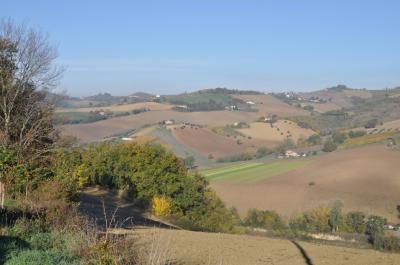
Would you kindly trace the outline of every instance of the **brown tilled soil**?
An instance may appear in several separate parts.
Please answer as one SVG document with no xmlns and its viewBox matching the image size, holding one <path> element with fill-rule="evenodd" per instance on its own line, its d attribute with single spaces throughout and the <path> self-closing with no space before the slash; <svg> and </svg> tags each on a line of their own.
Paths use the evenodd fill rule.
<svg viewBox="0 0 400 265">
<path fill-rule="evenodd" d="M 231 156 L 230 155 L 248 152 L 256 152 L 257 147 L 264 146 L 272 147 L 278 145 L 280 141 L 272 141 L 249 139 L 242 137 L 233 138 L 219 135 L 206 128 L 192 128 L 187 126 L 183 129 L 178 126 L 171 129 L 171 132 L 174 137 L 188 147 L 205 156 L 211 154 L 215 157 Z M 241 144 L 237 144 L 237 139 L 240 140 Z"/>
<path fill-rule="evenodd" d="M 228 205 L 237 207 L 241 215 L 246 215 L 248 208 L 268 209 L 275 210 L 282 215 L 288 218 L 307 209 L 330 203 L 336 200 L 341 200 L 344 204 L 346 210 L 359 210 L 369 214 L 377 214 L 385 216 L 394 221 L 398 220 L 396 216 L 396 206 L 400 204 L 400 152 L 391 150 L 384 146 L 378 145 L 373 145 L 355 149 L 335 152 L 310 159 L 311 163 L 304 167 L 279 175 L 269 178 L 261 182 L 250 184 L 244 183 L 218 182 L 211 184 L 218 194 Z"/>
<path fill-rule="evenodd" d="M 155 102 L 139 102 L 141 103 L 137 103 L 118 105 L 113 105 L 102 107 L 98 107 L 76 108 L 61 108 L 56 110 L 56 112 L 89 112 L 99 110 L 103 110 L 118 111 L 122 112 L 127 111 L 129 112 L 135 109 L 147 108 L 151 110 L 167 110 L 171 109 L 174 105 L 167 104 L 163 104 Z"/>
<path fill-rule="evenodd" d="M 255 106 L 259 111 L 260 116 L 271 114 L 276 114 L 280 116 L 288 116 L 305 115 L 309 115 L 309 112 L 299 108 L 289 105 L 270 95 L 234 95 L 234 97 L 241 99 L 245 101 L 252 101 L 257 104 Z"/>
<path fill-rule="evenodd" d="M 144 229 L 134 231 L 134 233 L 151 244 L 147 247 L 158 250 L 153 252 L 163 253 L 159 256 L 168 257 L 175 264 L 189 264 L 198 265 L 202 264 L 217 265 L 223 264 L 236 265 L 259 265 L 263 264 L 286 265 L 301 265 L 305 264 L 318 265 L 338 264 L 343 265 L 375 265 L 379 264 L 391 265 L 400 264 L 400 254 L 395 254 L 383 253 L 368 249 L 355 249 L 342 247 L 317 244 L 254 236 L 210 233 L 194 232 L 179 230 L 155 229 Z"/>
<path fill-rule="evenodd" d="M 179 112 L 168 110 L 152 111 L 139 114 L 114 118 L 87 124 L 64 125 L 60 127 L 61 131 L 66 135 L 73 135 L 79 138 L 83 142 L 99 141 L 109 136 L 126 132 L 133 129 L 141 128 L 143 125 L 156 123 L 165 120 L 172 119 L 178 122 L 186 122 L 204 125 L 211 127 L 223 126 L 237 122 L 245 122 L 249 123 L 255 121 L 260 117 L 270 114 L 275 114 L 287 116 L 306 115 L 309 113 L 286 104 L 268 95 L 260 95 L 261 101 L 265 101 L 259 112 L 229 111 L 188 112 Z M 76 111 L 73 108 L 68 111 Z M 251 98 L 254 96 L 248 96 Z"/>
<path fill-rule="evenodd" d="M 115 219 L 118 223 L 118 229 L 111 228 L 111 232 L 135 237 L 137 244 L 136 248 L 145 256 L 153 261 L 159 259 L 173 261 L 165 264 L 191 264 L 195 265 L 206 264 L 213 265 L 228 264 L 232 265 L 265 264 L 285 265 L 308 264 L 318 265 L 337 264 L 361 265 L 384 264 L 391 265 L 400 264 L 400 255 L 384 253 L 368 249 L 358 249 L 312 243 L 290 241 L 283 239 L 275 239 L 258 236 L 223 234 L 185 231 L 159 220 L 153 218 L 144 212 L 132 202 L 123 199 L 114 191 L 92 188 L 88 188 L 82 193 L 81 198 L 80 211 L 97 220 L 100 224 L 104 223 L 104 211 L 108 220 L 115 214 Z M 113 222 L 109 227 L 115 227 Z"/>
<path fill-rule="evenodd" d="M 178 122 L 186 122 L 203 125 L 211 127 L 223 126 L 237 122 L 245 121 L 249 123 L 259 118 L 261 114 L 257 112 L 225 111 L 199 112 L 187 112 L 165 111 L 151 111 L 136 115 L 132 115 L 114 118 L 91 123 L 83 124 L 65 125 L 60 127 L 63 134 L 76 136 L 83 142 L 98 141 L 110 136 L 126 132 L 130 130 L 140 128 L 147 124 L 152 124 L 160 122 L 160 121 L 172 119 Z"/>
</svg>

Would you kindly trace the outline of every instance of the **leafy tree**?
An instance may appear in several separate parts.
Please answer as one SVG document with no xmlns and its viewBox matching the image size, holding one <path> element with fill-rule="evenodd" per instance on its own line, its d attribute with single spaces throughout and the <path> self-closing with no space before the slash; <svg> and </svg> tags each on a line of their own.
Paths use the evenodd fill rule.
<svg viewBox="0 0 400 265">
<path fill-rule="evenodd" d="M 304 110 L 311 111 L 311 113 L 314 109 L 315 108 L 311 105 L 307 105 L 303 107 Z"/>
<path fill-rule="evenodd" d="M 282 143 L 281 145 L 276 148 L 276 152 L 281 153 L 286 153 L 284 152 L 290 149 L 292 149 L 296 147 L 296 145 L 292 139 L 290 138 L 286 138 Z"/>
<path fill-rule="evenodd" d="M 208 183 L 205 178 L 198 174 L 190 175 L 180 159 L 160 145 L 128 143 L 113 144 L 109 143 L 103 143 L 82 148 L 67 150 L 58 150 L 54 160 L 56 179 L 61 181 L 69 189 L 73 192 L 85 185 L 98 185 L 125 190 L 134 198 L 139 198 L 149 203 L 156 198 L 168 198 L 168 212 L 187 228 L 211 231 L 227 231 L 233 227 L 234 219 L 232 214 L 212 191 L 208 187 Z"/>
<path fill-rule="evenodd" d="M 253 209 L 249 210 L 248 214 L 244 221 L 244 224 L 248 226 L 260 228 L 263 228 L 271 230 L 281 230 L 286 228 L 286 226 L 284 222 L 278 214 L 274 211 L 265 210 L 265 211 Z"/>
<path fill-rule="evenodd" d="M 355 138 L 363 136 L 366 134 L 366 131 L 363 131 L 360 130 L 356 131 L 350 131 L 348 134 L 349 137 L 351 138 Z"/>
<path fill-rule="evenodd" d="M 364 234 L 366 229 L 365 214 L 361 212 L 350 212 L 345 215 L 344 222 L 345 225 L 348 230 L 347 232 L 358 233 L 362 234 L 363 232 Z"/>
<path fill-rule="evenodd" d="M 327 152 L 331 152 L 337 149 L 337 145 L 333 142 L 331 138 L 329 138 L 324 144 L 322 151 Z"/>
<path fill-rule="evenodd" d="M 317 134 L 314 134 L 312 135 L 306 139 L 306 142 L 311 145 L 316 145 L 321 144 L 321 136 Z"/>
<path fill-rule="evenodd" d="M 400 205 L 397 205 L 396 210 L 397 208 L 398 215 L 399 220 L 400 218 Z"/>
<path fill-rule="evenodd" d="M 338 229 L 339 225 L 342 220 L 342 214 L 341 212 L 343 207 L 343 203 L 339 201 L 336 201 L 333 205 L 330 211 L 329 218 L 329 223 L 331 227 L 332 231 L 332 232 L 336 232 Z"/>
<path fill-rule="evenodd" d="M 48 44 L 47 37 L 33 30 L 17 26 L 10 21 L 3 21 L 0 25 L 0 133 L 1 145 L 4 147 L 15 149 L 18 154 L 30 159 L 39 159 L 48 154 L 49 150 L 54 139 L 54 129 L 51 121 L 53 112 L 52 107 L 45 100 L 46 93 L 43 90 L 49 89 L 55 86 L 60 76 L 61 72 L 53 63 L 57 56 L 56 50 Z"/>
<path fill-rule="evenodd" d="M 365 125 L 363 126 L 367 129 L 372 128 L 375 128 L 378 124 L 378 119 L 372 119 L 368 121 L 367 121 Z"/>
<path fill-rule="evenodd" d="M 298 230 L 309 232 L 330 232 L 331 228 L 329 223 L 330 215 L 330 209 L 321 205 L 320 207 L 313 209 L 302 214 L 296 218 L 291 220 L 289 224 L 290 228 L 295 231 Z"/>
<path fill-rule="evenodd" d="M 386 223 L 386 219 L 382 217 L 374 215 L 370 216 L 369 215 L 366 225 L 366 232 L 370 237 L 371 242 L 373 243 L 379 238 L 383 237 L 384 235 L 384 226 Z"/>
<path fill-rule="evenodd" d="M 12 181 L 23 185 L 27 195 L 29 185 L 33 186 L 32 181 L 37 181 L 36 177 L 42 175 L 38 173 L 44 164 L 48 164 L 51 150 L 56 136 L 52 122 L 53 108 L 46 100 L 46 90 L 53 88 L 57 83 L 62 71 L 53 64 L 57 56 L 56 49 L 49 45 L 47 37 L 36 31 L 15 25 L 12 21 L 1 21 L 0 26 L 0 144 L 3 149 L 13 150 L 20 170 L 24 166 L 23 172 L 6 176 L 9 178 L 25 176 L 24 181 Z"/>
<path fill-rule="evenodd" d="M 255 156 L 257 158 L 261 158 L 271 153 L 271 150 L 266 147 L 261 147 L 259 148 L 258 148 L 256 153 Z"/>
<path fill-rule="evenodd" d="M 337 144 L 343 144 L 347 137 L 346 133 L 338 132 L 334 132 L 332 136 L 332 138 L 333 142 Z"/>
</svg>

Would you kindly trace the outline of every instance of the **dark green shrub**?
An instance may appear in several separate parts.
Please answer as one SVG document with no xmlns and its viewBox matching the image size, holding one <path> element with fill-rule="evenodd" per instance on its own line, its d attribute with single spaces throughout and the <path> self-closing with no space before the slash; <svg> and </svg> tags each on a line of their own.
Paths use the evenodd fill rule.
<svg viewBox="0 0 400 265">
<path fill-rule="evenodd" d="M 327 152 L 332 152 L 337 149 L 337 145 L 333 142 L 331 138 L 329 138 L 324 144 L 322 151 Z"/>
<path fill-rule="evenodd" d="M 369 235 L 370 239 L 370 242 L 374 244 L 375 246 L 375 240 L 379 238 L 379 239 L 383 237 L 384 235 L 384 227 L 386 223 L 386 219 L 382 217 L 374 215 L 370 216 L 369 215 L 366 225 L 366 234 Z"/>
<path fill-rule="evenodd" d="M 257 158 L 261 158 L 265 156 L 267 156 L 267 155 L 272 153 L 272 151 L 266 147 L 262 147 L 258 148 L 256 153 L 255 156 Z"/>
<path fill-rule="evenodd" d="M 286 224 L 284 222 L 277 212 L 268 210 L 263 211 L 261 210 L 251 209 L 248 213 L 247 217 L 245 218 L 244 223 L 247 226 L 249 226 L 257 228 L 262 228 L 270 230 L 283 230 L 287 228 Z"/>
<path fill-rule="evenodd" d="M 332 138 L 333 142 L 337 144 L 341 144 L 344 143 L 344 142 L 347 138 L 347 134 L 345 133 L 339 132 L 335 132 L 334 134 L 333 132 Z"/>
<path fill-rule="evenodd" d="M 393 252 L 399 252 L 400 250 L 400 238 L 397 237 L 393 235 L 389 235 L 387 236 L 379 236 L 374 239 L 374 248 L 378 249 L 379 250 L 383 250 Z"/>
<path fill-rule="evenodd" d="M 55 164 L 61 164 L 61 169 L 57 170 L 57 178 L 61 180 L 63 175 L 70 181 L 77 183 L 79 187 L 86 185 L 98 185 L 109 188 L 116 188 L 120 190 L 129 190 L 128 194 L 136 197 L 132 198 L 149 202 L 156 196 L 164 196 L 171 199 L 171 214 L 182 219 L 187 219 L 200 229 L 220 231 L 232 225 L 232 221 L 229 217 L 229 212 L 216 196 L 209 193 L 207 181 L 202 176 L 189 174 L 187 168 L 180 159 L 160 145 L 128 143 L 115 144 L 103 143 L 104 144 L 92 145 L 87 148 L 69 152 L 60 152 L 55 160 L 63 159 Z"/>
<path fill-rule="evenodd" d="M 303 213 L 299 216 L 295 218 L 290 220 L 289 225 L 292 231 L 317 232 L 331 232 L 332 229 L 329 223 L 330 215 L 330 209 L 321 205 L 320 207 L 313 209 Z"/>
<path fill-rule="evenodd" d="M 306 142 L 310 145 L 316 145 L 321 144 L 321 136 L 317 134 L 313 134 L 315 135 L 312 135 L 306 139 Z"/>
<path fill-rule="evenodd" d="M 219 163 L 233 162 L 242 161 L 246 161 L 251 160 L 255 157 L 252 154 L 244 153 L 240 154 L 238 154 L 230 156 L 224 157 L 222 157 L 218 158 L 216 162 Z"/>
<path fill-rule="evenodd" d="M 350 131 L 348 134 L 349 137 L 351 138 L 355 138 L 360 137 L 366 135 L 366 133 L 368 132 L 359 130 L 357 131 Z"/>
<path fill-rule="evenodd" d="M 341 230 L 344 230 L 344 232 L 357 233 L 361 234 L 365 233 L 366 229 L 365 214 L 361 212 L 350 212 L 345 215 L 344 220 L 344 225 L 345 227 Z"/>
<path fill-rule="evenodd" d="M 6 261 L 5 265 L 39 265 L 37 264 L 44 265 L 75 265 L 82 264 L 78 260 L 67 254 L 60 252 L 49 251 L 37 250 L 24 250 L 20 252 L 15 252 L 11 254 L 10 258 Z"/>
<path fill-rule="evenodd" d="M 378 124 L 378 120 L 376 119 L 373 119 L 369 120 L 369 121 L 365 123 L 364 127 L 367 129 L 371 128 L 375 128 Z"/>
<path fill-rule="evenodd" d="M 53 246 L 54 239 L 51 233 L 45 233 L 47 232 L 43 233 L 38 233 L 31 235 L 28 241 L 29 244 L 32 249 L 40 250 L 44 250 L 51 249 Z"/>
</svg>

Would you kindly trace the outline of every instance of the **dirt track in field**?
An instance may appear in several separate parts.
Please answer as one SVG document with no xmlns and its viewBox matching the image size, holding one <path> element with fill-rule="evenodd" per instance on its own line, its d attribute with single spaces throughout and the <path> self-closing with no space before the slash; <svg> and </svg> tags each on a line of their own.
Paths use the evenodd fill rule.
<svg viewBox="0 0 400 265">
<path fill-rule="evenodd" d="M 336 152 L 312 158 L 310 164 L 302 168 L 269 178 L 264 181 L 253 184 L 236 184 L 227 181 L 212 183 L 212 187 L 216 190 L 218 194 L 228 205 L 237 207 L 241 215 L 246 215 L 248 208 L 268 209 L 275 210 L 286 218 L 290 217 L 310 208 L 340 200 L 344 202 L 345 210 L 360 210 L 368 214 L 378 214 L 388 217 L 391 221 L 396 221 L 396 207 L 400 202 L 400 152 L 391 150 L 383 146 L 374 145 L 350 150 Z M 312 181 L 315 185 L 309 185 Z"/>
<path fill-rule="evenodd" d="M 320 265 L 329 265 L 333 264 L 348 265 L 374 265 L 379 264 L 391 265 L 400 264 L 400 255 L 378 252 L 373 250 L 357 249 L 325 245 L 321 245 L 304 242 L 297 242 L 281 239 L 273 239 L 264 237 L 240 235 L 194 232 L 178 230 L 154 229 L 145 229 L 134 232 L 149 241 L 154 245 L 159 246 L 159 252 L 163 252 L 168 257 L 177 264 L 185 264 L 198 265 L 202 264 L 217 265 L 223 264 L 236 265 L 262 265 L 266 264 L 283 265 L 301 265 L 305 264 Z"/>
</svg>

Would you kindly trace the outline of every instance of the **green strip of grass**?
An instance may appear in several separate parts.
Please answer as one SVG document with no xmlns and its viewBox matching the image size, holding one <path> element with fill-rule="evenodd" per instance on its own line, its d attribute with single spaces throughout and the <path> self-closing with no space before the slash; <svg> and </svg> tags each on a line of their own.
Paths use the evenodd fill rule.
<svg viewBox="0 0 400 265">
<path fill-rule="evenodd" d="M 203 173 L 208 180 L 212 182 L 220 181 L 243 182 L 249 183 L 261 181 L 267 178 L 277 175 L 285 173 L 298 168 L 303 167 L 311 162 L 307 160 L 292 160 L 290 161 L 282 161 L 263 164 L 264 163 L 243 163 L 238 165 L 227 167 L 220 168 L 204 171 Z"/>
</svg>

